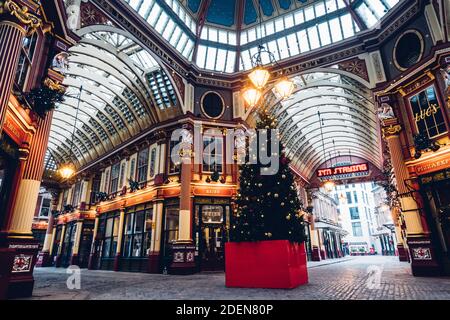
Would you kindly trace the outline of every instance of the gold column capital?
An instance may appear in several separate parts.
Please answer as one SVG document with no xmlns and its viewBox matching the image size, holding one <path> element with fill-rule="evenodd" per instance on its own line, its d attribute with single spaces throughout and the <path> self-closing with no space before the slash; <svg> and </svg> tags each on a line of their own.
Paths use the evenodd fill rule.
<svg viewBox="0 0 450 320">
<path fill-rule="evenodd" d="M 398 135 L 402 130 L 402 126 L 399 124 L 393 124 L 391 125 L 382 127 L 383 138 L 387 139 L 391 137 L 398 136 Z"/>
<path fill-rule="evenodd" d="M 15 17 L 22 23 L 28 26 L 34 30 L 42 25 L 42 21 L 37 15 L 30 13 L 28 7 L 24 6 L 21 6 L 12 0 L 6 0 L 4 1 L 0 1 L 0 14 L 8 12 Z"/>
<path fill-rule="evenodd" d="M 60 82 L 52 80 L 51 78 L 47 77 L 44 81 L 44 85 L 50 89 L 61 93 L 64 93 L 66 90 L 65 86 L 63 86 Z"/>
</svg>

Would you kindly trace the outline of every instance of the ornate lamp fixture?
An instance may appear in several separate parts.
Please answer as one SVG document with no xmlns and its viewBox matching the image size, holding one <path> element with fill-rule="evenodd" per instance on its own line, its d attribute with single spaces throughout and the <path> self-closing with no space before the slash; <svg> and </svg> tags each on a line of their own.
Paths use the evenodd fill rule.
<svg viewBox="0 0 450 320">
<path fill-rule="evenodd" d="M 251 57 L 251 61 L 253 69 L 248 76 L 252 85 L 245 88 L 243 92 L 243 96 L 248 105 L 252 108 L 255 107 L 262 96 L 262 92 L 271 77 L 269 70 L 263 65 L 263 56 L 269 65 L 278 65 L 276 60 L 274 54 L 267 50 L 262 44 L 262 24 L 261 1 L 259 1 L 260 33 L 260 44 L 258 47 L 258 52 Z M 294 82 L 283 75 L 283 71 L 279 73 L 282 76 L 276 83 L 274 87 L 277 94 L 283 99 L 288 98 L 292 93 L 294 89 Z"/>
<path fill-rule="evenodd" d="M 287 99 L 291 96 L 293 92 L 295 87 L 294 82 L 286 77 L 282 77 L 275 85 L 275 89 L 280 97 L 283 99 Z"/>
<path fill-rule="evenodd" d="M 66 180 L 69 179 L 75 174 L 76 170 L 75 166 L 69 159 L 69 161 L 61 165 L 61 166 L 58 171 L 61 177 Z M 73 128 L 72 139 L 71 139 L 69 155 L 71 155 L 73 152 L 74 138 L 78 119 L 81 96 L 83 88 L 84 87 L 80 86 L 80 91 L 78 96 L 78 100 L 75 119 Z"/>
<path fill-rule="evenodd" d="M 262 94 L 261 91 L 253 87 L 250 86 L 246 88 L 243 93 L 243 97 L 245 101 L 251 108 L 255 107 L 261 98 Z"/>
<path fill-rule="evenodd" d="M 336 185 L 334 181 L 330 180 L 328 181 L 326 181 L 323 186 L 328 193 L 332 192 L 334 189 Z"/>
</svg>

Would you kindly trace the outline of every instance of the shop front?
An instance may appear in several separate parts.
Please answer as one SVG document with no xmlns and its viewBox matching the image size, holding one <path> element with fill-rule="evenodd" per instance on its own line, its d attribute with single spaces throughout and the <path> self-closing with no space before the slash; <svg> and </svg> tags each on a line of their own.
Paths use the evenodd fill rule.
<svg viewBox="0 0 450 320">
<path fill-rule="evenodd" d="M 224 270 L 225 262 L 225 244 L 229 239 L 229 231 L 231 211 L 230 199 L 224 198 L 207 198 L 200 197 L 195 199 L 195 207 L 194 240 L 196 248 L 196 259 L 197 265 L 200 271 L 215 271 Z"/>
<path fill-rule="evenodd" d="M 420 163 L 414 166 L 415 171 L 418 175 L 418 180 L 420 188 L 420 195 L 423 202 L 424 210 L 434 246 L 437 259 L 441 266 L 441 270 L 444 275 L 450 275 L 450 180 L 450 150 L 444 155 L 436 157 L 431 160 Z M 424 260 L 430 259 L 430 254 L 429 249 L 425 246 L 413 248 L 411 253 L 414 259 L 418 257 Z"/>
<path fill-rule="evenodd" d="M 18 145 L 8 136 L 4 134 L 0 140 L 0 226 L 7 222 L 5 221 L 8 203 L 8 199 L 10 199 L 10 195 L 13 188 L 13 183 L 16 172 L 19 162 Z"/>
<path fill-rule="evenodd" d="M 94 221 L 91 213 L 78 213 L 69 213 L 61 215 L 57 218 L 57 224 L 54 231 L 54 235 L 50 258 L 53 262 L 55 267 L 61 267 L 66 268 L 73 265 L 77 265 L 81 268 L 87 268 L 89 259 L 90 251 L 92 243 L 94 227 Z"/>
</svg>

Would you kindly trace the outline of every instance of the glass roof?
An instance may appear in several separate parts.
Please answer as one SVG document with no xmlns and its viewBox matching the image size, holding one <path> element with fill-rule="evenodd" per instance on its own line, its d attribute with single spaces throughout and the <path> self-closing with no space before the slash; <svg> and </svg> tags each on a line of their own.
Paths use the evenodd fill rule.
<svg viewBox="0 0 450 320">
<path fill-rule="evenodd" d="M 154 30 L 183 56 L 188 60 L 193 62 L 199 67 L 207 70 L 230 73 L 251 69 L 251 56 L 257 52 L 257 48 L 260 42 L 280 60 L 305 53 L 353 37 L 359 32 L 372 28 L 397 4 L 399 0 L 273 0 L 245 0 L 241 7 L 239 0 L 121 0 L 126 2 L 144 19 L 149 23 Z"/>
<path fill-rule="evenodd" d="M 160 67 L 151 55 L 131 39 L 111 26 L 96 26 L 79 30 L 83 40 L 69 50 L 68 66 L 64 83 L 67 87 L 64 101 L 58 104 L 54 113 L 49 142 L 49 155 L 56 163 L 73 162 L 79 167 L 96 159 L 121 143 L 128 140 L 153 124 L 165 120 L 165 116 L 176 114 L 173 109 L 178 107 L 176 92 L 167 75 Z"/>
<path fill-rule="evenodd" d="M 370 161 L 378 168 L 382 167 L 381 143 L 378 131 L 375 107 L 369 90 L 358 82 L 346 76 L 331 72 L 314 72 L 295 77 L 296 91 L 288 100 L 279 100 L 273 92 L 265 102 L 266 106 L 277 119 L 283 143 L 286 149 L 286 154 L 292 161 L 292 165 L 300 171 L 306 178 L 310 178 L 318 166 L 335 157 L 353 155 L 361 157 Z"/>
</svg>

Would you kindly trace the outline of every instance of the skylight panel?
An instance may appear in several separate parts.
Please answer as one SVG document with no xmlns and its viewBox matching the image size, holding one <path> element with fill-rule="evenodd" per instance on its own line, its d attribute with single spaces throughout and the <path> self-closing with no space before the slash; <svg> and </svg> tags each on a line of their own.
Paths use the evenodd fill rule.
<svg viewBox="0 0 450 320">
<path fill-rule="evenodd" d="M 226 65 L 225 72 L 230 73 L 234 72 L 235 62 L 236 57 L 236 53 L 237 52 L 229 50 L 231 51 L 228 51 L 227 61 Z"/>
<path fill-rule="evenodd" d="M 356 11 L 363 20 L 367 27 L 370 28 L 374 26 L 378 21 L 377 17 L 373 14 L 373 12 L 369 9 L 365 3 L 363 3 L 358 7 L 357 6 Z"/>
<path fill-rule="evenodd" d="M 331 43 L 330 33 L 328 25 L 328 22 L 324 22 L 320 24 L 319 23 L 318 28 L 320 36 L 321 44 L 323 46 L 327 45 Z"/>
<path fill-rule="evenodd" d="M 305 17 L 305 21 L 309 21 L 315 19 L 314 8 L 313 6 L 310 6 L 304 9 Z"/>
<path fill-rule="evenodd" d="M 156 3 L 155 3 L 151 10 L 149 16 L 147 17 L 147 21 L 153 28 L 156 23 L 159 17 L 162 10 L 160 6 Z"/>
<path fill-rule="evenodd" d="M 275 28 L 276 32 L 278 32 L 283 31 L 285 27 L 284 26 L 284 21 L 283 17 L 276 19 L 275 22 Z"/>
<path fill-rule="evenodd" d="M 196 63 L 200 68 L 204 68 L 205 67 L 206 59 L 207 47 L 203 45 L 199 45 L 197 51 Z"/>
<path fill-rule="evenodd" d="M 169 19 L 168 15 L 164 12 L 162 12 L 158 21 L 156 25 L 155 26 L 156 31 L 158 31 L 158 33 L 162 34 L 167 24 Z"/>
<path fill-rule="evenodd" d="M 171 45 L 175 47 L 179 39 L 182 32 L 180 27 L 178 26 L 177 25 L 169 41 Z"/>
<path fill-rule="evenodd" d="M 278 49 L 279 47 L 280 57 L 281 59 L 285 59 L 285 58 L 289 57 L 289 52 L 287 44 L 286 37 L 282 37 L 282 38 L 277 39 Z"/>
<path fill-rule="evenodd" d="M 152 0 L 148 1 L 143 1 L 142 5 L 140 7 L 138 12 L 142 17 L 146 18 L 152 5 L 154 4 L 154 1 Z"/>
<path fill-rule="evenodd" d="M 206 59 L 206 63 L 205 68 L 209 70 L 214 70 L 215 68 L 217 53 L 217 48 L 213 47 L 209 47 L 208 50 Z"/>
<path fill-rule="evenodd" d="M 300 24 L 304 23 L 305 19 L 304 17 L 304 13 L 303 9 L 301 9 L 299 10 L 294 13 L 294 16 L 295 24 L 299 25 Z"/>
<path fill-rule="evenodd" d="M 349 13 L 339 17 L 341 18 L 342 28 L 344 34 L 344 38 L 348 38 L 354 36 L 353 21 L 350 14 L 351 13 Z"/>
<path fill-rule="evenodd" d="M 342 30 L 341 28 L 340 19 L 338 18 L 334 18 L 329 21 L 331 33 L 331 37 L 333 42 L 337 42 L 343 40 Z"/>
<path fill-rule="evenodd" d="M 169 19 L 168 23 L 165 28 L 162 34 L 163 38 L 167 39 L 171 39 L 170 38 L 176 26 L 175 22 L 173 20 Z"/>
<path fill-rule="evenodd" d="M 323 1 L 321 1 L 315 4 L 315 12 L 316 18 L 320 17 L 326 14 L 325 5 Z"/>
<path fill-rule="evenodd" d="M 296 55 L 300 53 L 296 35 L 295 33 L 287 36 L 287 41 L 289 49 L 290 55 L 292 56 Z"/>
<path fill-rule="evenodd" d="M 217 55 L 217 62 L 215 68 L 215 70 L 220 71 L 224 71 L 225 69 L 226 62 L 227 56 L 227 50 L 219 49 L 218 48 Z"/>
<path fill-rule="evenodd" d="M 307 29 L 307 30 L 309 38 L 310 46 L 312 50 L 320 47 L 321 46 L 318 33 L 317 28 L 318 27 L 314 26 Z"/>
<path fill-rule="evenodd" d="M 236 33 L 234 32 L 228 32 L 228 43 L 231 45 L 237 45 Z"/>
<path fill-rule="evenodd" d="M 295 25 L 294 20 L 294 16 L 291 14 L 289 14 L 284 17 L 285 27 L 287 29 L 293 27 Z"/>
<path fill-rule="evenodd" d="M 337 10 L 337 7 L 336 0 L 326 0 L 325 5 L 327 13 L 331 13 Z"/>
<path fill-rule="evenodd" d="M 309 51 L 310 49 L 308 37 L 306 30 L 302 30 L 297 33 L 297 36 L 300 47 L 301 54 L 302 53 Z"/>
</svg>

